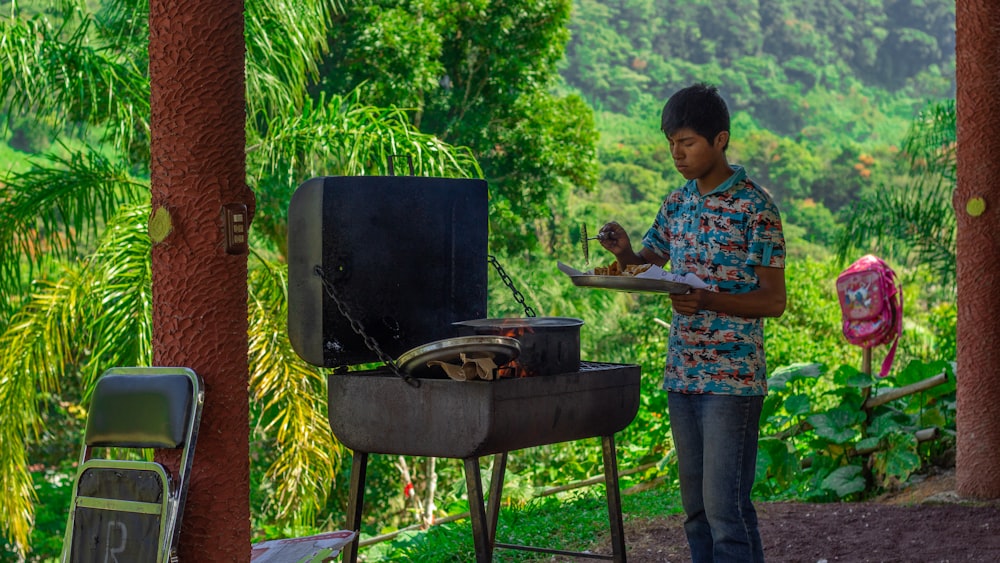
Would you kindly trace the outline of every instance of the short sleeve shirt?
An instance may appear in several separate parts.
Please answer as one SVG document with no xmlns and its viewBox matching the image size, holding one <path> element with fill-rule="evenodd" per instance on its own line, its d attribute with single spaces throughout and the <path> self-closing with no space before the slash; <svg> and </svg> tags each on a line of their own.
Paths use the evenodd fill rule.
<svg viewBox="0 0 1000 563">
<path fill-rule="evenodd" d="M 785 244 L 779 210 L 768 192 L 750 180 L 742 166 L 732 166 L 733 175 L 709 194 L 701 195 L 693 179 L 667 197 L 641 244 L 668 261 L 671 273 L 693 273 L 703 280 L 712 291 L 727 293 L 745 293 L 758 288 L 759 281 L 754 269 L 758 266 L 785 268 Z M 763 319 L 742 317 L 710 311 L 701 311 L 691 317 L 674 312 L 670 332 L 663 388 L 669 391 L 753 396 L 766 394 L 767 390 L 763 327 Z"/>
</svg>

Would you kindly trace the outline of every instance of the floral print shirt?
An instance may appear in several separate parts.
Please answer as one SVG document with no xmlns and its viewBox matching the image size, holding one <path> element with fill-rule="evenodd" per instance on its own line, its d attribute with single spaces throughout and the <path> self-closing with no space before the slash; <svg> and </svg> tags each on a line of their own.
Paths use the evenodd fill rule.
<svg viewBox="0 0 1000 563">
<path fill-rule="evenodd" d="M 749 179 L 743 166 L 732 166 L 733 175 L 709 194 L 701 195 L 694 180 L 668 195 L 641 244 L 668 261 L 671 272 L 681 274 L 692 272 L 704 281 L 713 292 L 744 293 L 758 288 L 758 279 L 754 270 L 756 266 L 785 268 L 785 244 L 779 211 L 769 193 Z M 741 317 L 710 311 L 700 311 L 692 317 L 674 312 L 670 332 L 663 388 L 669 391 L 753 396 L 767 394 L 766 368 L 763 337 L 763 319 Z"/>
</svg>

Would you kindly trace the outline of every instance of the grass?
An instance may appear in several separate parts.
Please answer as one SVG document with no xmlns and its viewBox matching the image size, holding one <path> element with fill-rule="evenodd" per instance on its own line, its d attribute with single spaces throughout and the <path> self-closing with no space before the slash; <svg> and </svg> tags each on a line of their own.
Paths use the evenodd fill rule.
<svg viewBox="0 0 1000 563">
<path fill-rule="evenodd" d="M 497 529 L 497 541 L 501 543 L 569 551 L 610 550 L 610 531 L 607 504 L 603 484 L 581 491 L 533 500 L 520 507 L 505 507 L 501 509 Z M 428 530 L 403 532 L 391 540 L 364 547 L 360 550 L 359 560 L 369 562 L 384 562 L 405 560 L 417 562 L 463 562 L 476 560 L 471 521 L 467 518 L 434 526 Z M 681 513 L 679 492 L 664 486 L 621 497 L 623 519 L 626 523 Z M 516 562 L 550 560 L 551 555 L 541 553 L 498 548 L 494 553 L 494 560 L 500 562 Z"/>
</svg>

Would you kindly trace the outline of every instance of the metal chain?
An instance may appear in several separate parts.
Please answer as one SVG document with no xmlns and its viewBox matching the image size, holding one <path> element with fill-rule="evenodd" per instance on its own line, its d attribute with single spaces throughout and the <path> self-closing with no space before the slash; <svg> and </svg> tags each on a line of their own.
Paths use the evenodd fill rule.
<svg viewBox="0 0 1000 563">
<path fill-rule="evenodd" d="M 497 259 L 494 255 L 487 255 L 490 262 L 494 267 L 503 282 L 511 291 L 515 300 L 523 307 L 527 317 L 535 317 L 536 313 L 530 306 L 526 304 L 524 296 L 514 285 L 513 281 L 510 277 L 504 270 Z"/>
<path fill-rule="evenodd" d="M 348 320 L 352 330 L 361 337 L 368 349 L 375 353 L 382 362 L 391 369 L 394 374 L 402 378 L 409 384 L 415 387 L 420 387 L 420 380 L 408 374 L 401 371 L 392 358 L 380 348 L 376 340 L 367 334 L 361 322 L 356 319 L 351 315 L 347 306 L 339 297 L 333 285 L 326 277 L 321 266 L 316 265 L 313 272 L 319 277 L 327 294 L 333 301 L 344 318 Z"/>
</svg>

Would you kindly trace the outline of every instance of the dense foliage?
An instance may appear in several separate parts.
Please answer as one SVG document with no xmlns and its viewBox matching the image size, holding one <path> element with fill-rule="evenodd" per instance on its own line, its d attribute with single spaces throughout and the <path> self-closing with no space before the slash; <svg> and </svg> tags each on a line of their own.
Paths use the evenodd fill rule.
<svg viewBox="0 0 1000 563">
<path fill-rule="evenodd" d="M 418 175 L 482 176 L 490 182 L 491 249 L 537 314 L 582 317 L 584 358 L 641 365 L 642 405 L 635 421 L 617 437 L 623 488 L 676 488 L 665 397 L 659 388 L 670 310 L 663 298 L 577 289 L 554 268 L 557 260 L 584 267 L 579 232 L 615 218 L 635 234 L 645 229 L 667 191 L 680 184 L 658 126 L 661 103 L 674 89 L 702 79 L 720 86 L 734 113 L 731 160 L 742 164 L 780 200 L 789 248 L 787 312 L 765 326 L 772 388 L 766 411 L 756 493 L 760 498 L 865 499 L 946 458 L 953 443 L 955 378 L 954 219 L 948 200 L 954 177 L 954 46 L 954 3 L 946 0 L 759 0 L 491 1 L 425 0 L 247 2 L 248 180 L 258 199 L 250 273 L 253 523 L 257 538 L 290 536 L 343 526 L 350 455 L 325 428 L 325 372 L 301 362 L 288 347 L 286 327 L 285 210 L 294 187 L 315 174 L 381 174 L 391 154 L 414 153 Z M 0 517 L 0 554 L 17 550 L 25 534 L 36 559 L 59 553 L 70 476 L 90 382 L 104 366 L 149 362 L 148 195 L 148 79 L 145 75 L 146 4 L 132 0 L 111 0 L 64 12 L 70 3 L 19 2 L 12 18 L 0 17 L 0 94 L 7 115 L 0 148 L 0 343 L 0 482 L 8 508 Z M 847 259 L 872 249 L 889 255 L 904 279 L 907 315 L 904 336 L 891 378 L 877 382 L 860 371 L 861 353 L 842 338 L 832 280 Z M 428 505 L 437 518 L 467 510 L 460 462 L 374 455 L 370 462 L 363 534 L 374 535 L 420 522 Z M 538 531 L 522 523 L 569 496 L 531 499 L 550 485 L 599 475 L 601 449 L 590 440 L 512 452 L 503 494 L 518 529 Z M 866 406 L 866 398 L 942 373 L 948 382 L 876 407 Z M 490 316 L 523 316 L 509 288 L 494 274 L 489 293 Z M 373 549 L 372 556 L 398 560 L 429 549 L 411 534 L 402 543 Z M 462 526 L 433 547 L 442 559 L 468 554 L 469 542 L 455 545 Z M 539 525 L 577 527 L 561 534 L 585 545 L 586 507 L 579 518 Z M 593 263 L 611 259 L 594 248 Z M 405 494 L 406 475 L 417 493 Z"/>
<path fill-rule="evenodd" d="M 491 245 L 498 251 L 521 252 L 535 247 L 537 232 L 550 232 L 573 186 L 593 186 L 596 166 L 594 142 L 596 138 L 591 109 L 576 95 L 552 95 L 557 66 L 567 43 L 570 0 L 470 1 L 378 0 L 353 3 L 335 20 L 317 89 L 337 92 L 357 90 L 368 104 L 411 109 L 414 125 L 454 145 L 471 147 L 490 186 Z"/>
<path fill-rule="evenodd" d="M 630 0 L 622 2 L 576 1 L 572 40 L 567 48 L 563 74 L 569 84 L 580 89 L 597 106 L 624 114 L 645 93 L 661 100 L 687 81 L 708 79 L 723 86 L 738 110 L 747 111 L 767 129 L 786 135 L 797 135 L 821 109 L 811 108 L 785 103 L 815 89 L 845 92 L 852 86 L 862 85 L 915 98 L 936 98 L 948 95 L 954 85 L 954 3 L 947 0 L 833 0 L 816 3 L 789 0 Z"/>
</svg>

